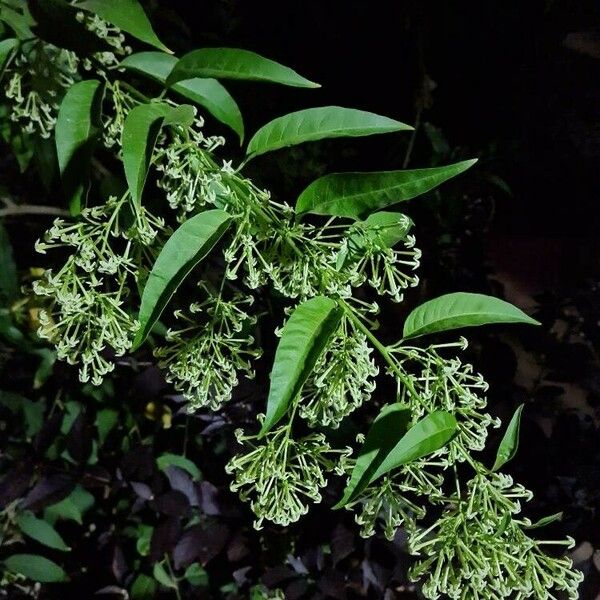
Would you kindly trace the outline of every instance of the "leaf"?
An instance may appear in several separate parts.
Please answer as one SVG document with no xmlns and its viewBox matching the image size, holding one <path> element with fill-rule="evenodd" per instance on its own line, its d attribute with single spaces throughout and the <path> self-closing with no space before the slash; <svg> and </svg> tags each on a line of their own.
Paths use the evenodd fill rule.
<svg viewBox="0 0 600 600">
<path fill-rule="evenodd" d="M 276 83 L 293 87 L 312 88 L 318 88 L 320 85 L 308 80 L 289 68 L 255 53 L 247 50 L 231 48 L 206 48 L 193 51 L 183 56 L 177 63 L 167 78 L 167 85 L 170 86 L 180 81 L 197 77 L 206 78 L 251 80 Z"/>
<path fill-rule="evenodd" d="M 278 344 L 270 377 L 271 381 L 267 404 L 266 416 L 259 435 L 263 436 L 283 417 L 289 405 L 297 396 L 332 334 L 337 328 L 341 319 L 342 311 L 333 299 L 318 296 L 308 300 L 296 307 L 283 328 L 281 338 Z"/>
<path fill-rule="evenodd" d="M 562 520 L 563 516 L 563 512 L 559 512 L 554 514 L 546 516 L 533 523 L 529 526 L 525 525 L 525 529 L 534 529 L 543 527 L 548 525 L 554 522 Z"/>
<path fill-rule="evenodd" d="M 78 484 L 71 493 L 71 494 L 59 502 L 48 507 L 45 512 L 46 519 L 61 519 L 74 521 L 80 525 L 83 523 L 83 515 L 94 505 L 94 496 Z"/>
<path fill-rule="evenodd" d="M 10 38 L 0 41 L 0 72 L 3 72 L 8 62 L 12 55 L 14 50 L 18 44 L 18 40 L 14 38 Z"/>
<path fill-rule="evenodd" d="M 405 404 L 396 403 L 383 407 L 373 422 L 359 453 L 349 481 L 345 489 L 342 499 L 335 505 L 334 509 L 341 508 L 361 493 L 368 485 L 374 472 L 396 444 L 400 436 L 406 431 L 410 418 L 410 411 Z"/>
<path fill-rule="evenodd" d="M 406 238 L 413 224 L 410 218 L 400 213 L 381 211 L 372 214 L 363 221 L 358 221 L 348 229 L 348 241 L 347 246 L 342 248 L 338 253 L 337 268 L 341 268 L 349 261 L 355 261 L 361 258 L 368 243 L 374 243 L 381 247 L 390 248 Z"/>
<path fill-rule="evenodd" d="M 171 589 L 176 589 L 178 588 L 177 584 L 167 572 L 164 567 L 161 563 L 155 563 L 153 569 L 153 575 L 154 579 L 164 586 Z"/>
<path fill-rule="evenodd" d="M 76 5 L 78 9 L 88 10 L 139 40 L 164 51 L 170 52 L 168 48 L 162 43 L 153 30 L 151 23 L 139 2 L 136 0 L 88 0 Z"/>
<path fill-rule="evenodd" d="M 49 523 L 44 520 L 36 518 L 31 512 L 27 511 L 17 517 L 17 524 L 20 530 L 26 535 L 44 545 L 57 550 L 64 551 L 69 551 L 70 549 L 65 543 L 63 539 L 60 535 Z"/>
<path fill-rule="evenodd" d="M 350 137 L 359 137 L 405 130 L 412 130 L 413 128 L 398 121 L 372 113 L 359 110 L 334 106 L 325 106 L 298 111 L 276 118 L 259 129 L 249 142 L 246 154 L 251 158 L 258 155 L 285 147 L 325 138 Z"/>
<path fill-rule="evenodd" d="M 187 471 L 193 479 L 201 479 L 201 473 L 197 466 L 189 459 L 183 456 L 169 453 L 165 453 L 158 457 L 156 461 L 159 469 L 162 471 L 166 471 L 168 467 L 175 466 Z"/>
<path fill-rule="evenodd" d="M 409 429 L 382 461 L 371 478 L 370 483 L 386 473 L 399 466 L 415 461 L 440 449 L 454 436 L 457 426 L 457 421 L 451 413 L 443 411 L 436 411 L 426 416 Z"/>
<path fill-rule="evenodd" d="M 163 124 L 175 125 L 176 124 L 189 125 L 190 117 L 190 108 L 193 112 L 193 107 L 187 107 L 183 105 L 173 108 L 165 103 L 150 103 L 137 106 L 130 110 L 125 120 L 122 135 L 122 151 L 124 168 L 128 186 L 134 201 L 140 202 L 154 147 L 160 130 Z"/>
<path fill-rule="evenodd" d="M 226 89 L 215 79 L 192 78 L 175 84 L 170 88 L 175 92 L 181 95 L 203 107 L 219 121 L 230 127 L 240 138 L 242 142 L 244 137 L 244 127 L 241 113 L 237 104 Z M 147 76 L 165 86 L 167 77 L 177 62 L 177 58 L 171 55 L 159 52 L 141 52 L 129 56 L 121 62 L 121 66 Z"/>
<path fill-rule="evenodd" d="M 514 458 L 518 449 L 521 416 L 524 408 L 524 404 L 521 404 L 516 410 L 511 419 L 499 446 L 492 471 L 497 471 L 505 464 Z"/>
<path fill-rule="evenodd" d="M 447 166 L 413 170 L 355 173 L 336 173 L 323 176 L 312 183 L 300 194 L 295 208 L 298 214 L 310 213 L 357 218 L 362 218 L 373 212 L 403 201 L 409 200 L 425 193 L 470 168 L 477 160 L 467 160 Z"/>
<path fill-rule="evenodd" d="M 193 563 L 185 571 L 183 576 L 192 586 L 197 587 L 204 587 L 208 586 L 209 580 L 208 574 L 204 568 L 198 563 Z"/>
<path fill-rule="evenodd" d="M 118 422 L 119 414 L 117 410 L 109 408 L 105 408 L 98 411 L 95 423 L 98 433 L 98 441 L 100 445 L 103 445 L 108 435 Z"/>
<path fill-rule="evenodd" d="M 64 570 L 58 565 L 50 560 L 38 555 L 26 554 L 15 554 L 4 560 L 4 564 L 9 571 L 20 574 L 31 580 L 43 583 L 65 582 L 69 579 Z"/>
<path fill-rule="evenodd" d="M 133 583 L 131 590 L 131 600 L 147 600 L 155 597 L 157 590 L 157 585 L 155 580 L 144 574 L 139 574 Z"/>
<path fill-rule="evenodd" d="M 412 338 L 427 334 L 467 327 L 498 323 L 524 323 L 536 325 L 540 323 L 506 301 L 490 296 L 474 293 L 458 292 L 444 295 L 426 302 L 414 309 L 408 316 L 404 324 L 403 333 L 404 339 Z"/>
<path fill-rule="evenodd" d="M 0 21 L 4 22 L 8 27 L 12 29 L 16 36 L 21 40 L 29 39 L 33 37 L 33 33 L 29 27 L 34 26 L 34 22 L 26 8 L 25 4 L 23 3 L 24 12 L 20 12 L 11 8 L 4 6 L 0 9 Z"/>
<path fill-rule="evenodd" d="M 94 145 L 97 140 L 101 125 L 99 121 L 101 109 L 102 85 L 98 80 L 86 80 L 76 83 L 70 87 L 64 97 L 60 107 L 55 128 L 56 149 L 59 168 L 63 182 L 63 186 L 70 200 L 71 215 L 77 215 L 81 209 L 81 198 L 84 193 L 85 182 L 89 176 L 89 165 Z"/>
<path fill-rule="evenodd" d="M 182 224 L 167 241 L 156 260 L 143 291 L 139 316 L 140 327 L 133 343 L 132 350 L 138 349 L 162 313 L 168 302 L 187 275 L 210 251 L 222 236 L 229 224 L 231 218 L 226 212 L 219 209 L 212 209 L 196 215 Z"/>
</svg>

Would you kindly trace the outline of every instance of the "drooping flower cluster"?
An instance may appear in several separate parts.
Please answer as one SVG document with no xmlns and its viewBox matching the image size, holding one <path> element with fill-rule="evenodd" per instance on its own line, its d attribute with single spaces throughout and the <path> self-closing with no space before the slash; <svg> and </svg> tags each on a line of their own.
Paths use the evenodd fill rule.
<svg viewBox="0 0 600 600">
<path fill-rule="evenodd" d="M 308 511 L 308 503 L 318 503 L 322 499 L 320 491 L 326 484 L 325 473 L 333 471 L 342 474 L 345 470 L 345 459 L 349 452 L 348 449 L 332 449 L 323 434 L 315 433 L 296 439 L 291 436 L 289 427 L 285 425 L 271 431 L 262 439 L 245 435 L 242 430 L 235 431 L 238 442 L 250 447 L 248 452 L 235 456 L 226 467 L 226 471 L 235 477 L 230 489 L 239 492 L 241 500 L 250 501 L 252 509 L 256 516 L 255 527 L 260 528 L 264 519 L 279 525 L 285 526 L 296 521 Z"/>
<path fill-rule="evenodd" d="M 543 551 L 544 542 L 534 540 L 523 531 L 523 523 L 514 517 L 521 511 L 520 500 L 530 500 L 532 494 L 520 485 L 515 485 L 510 476 L 499 474 L 478 474 L 467 485 L 467 494 L 463 497 L 456 494 L 446 499 L 446 510 L 432 526 L 408 538 L 411 553 L 422 557 L 409 572 L 414 581 L 426 578 L 422 590 L 425 596 L 432 600 L 443 597 L 454 599 L 485 599 L 496 600 L 507 598 L 543 600 L 556 597 L 551 590 L 565 591 L 571 599 L 577 598 L 577 588 L 583 577 L 582 573 L 572 570 L 572 561 L 567 558 L 554 558 Z M 560 543 L 571 548 L 574 540 L 569 539 Z"/>
<path fill-rule="evenodd" d="M 299 414 L 308 421 L 310 426 L 325 426 L 338 427 L 344 418 L 370 398 L 375 388 L 375 378 L 379 371 L 371 356 L 373 350 L 368 344 L 365 336 L 359 333 L 350 335 L 343 323 L 337 334 L 330 342 L 326 350 L 317 361 L 311 377 L 303 389 L 303 397 L 299 404 Z"/>
<path fill-rule="evenodd" d="M 252 304 L 253 298 L 237 293 L 230 300 L 223 299 L 220 293 L 212 293 L 205 285 L 201 285 L 206 300 L 189 305 L 189 315 L 179 310 L 176 314 L 185 326 L 181 329 L 168 331 L 165 345 L 155 350 L 155 354 L 159 359 L 159 364 L 167 373 L 167 377 L 189 402 L 190 410 L 208 406 L 215 411 L 231 398 L 232 391 L 238 383 L 238 373 L 242 372 L 248 377 L 253 377 L 253 371 L 248 359 L 259 357 L 260 351 L 253 348 L 253 339 L 249 331 L 256 320 L 245 311 Z"/>
</svg>

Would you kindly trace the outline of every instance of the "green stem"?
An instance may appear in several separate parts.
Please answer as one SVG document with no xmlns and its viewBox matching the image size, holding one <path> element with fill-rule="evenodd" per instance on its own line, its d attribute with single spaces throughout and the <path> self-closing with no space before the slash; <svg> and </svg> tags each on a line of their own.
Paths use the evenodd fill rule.
<svg viewBox="0 0 600 600">
<path fill-rule="evenodd" d="M 142 102 L 144 103 L 148 103 L 152 100 L 150 98 L 138 90 L 127 82 L 119 79 L 119 85 L 128 91 L 132 95 Z"/>
<path fill-rule="evenodd" d="M 363 322 L 360 318 L 348 304 L 344 300 L 340 298 L 338 302 L 355 327 L 361 331 L 378 351 L 390 368 L 400 380 L 409 390 L 412 395 L 417 396 L 417 392 L 406 374 L 398 365 L 387 349 L 377 338 Z"/>
</svg>

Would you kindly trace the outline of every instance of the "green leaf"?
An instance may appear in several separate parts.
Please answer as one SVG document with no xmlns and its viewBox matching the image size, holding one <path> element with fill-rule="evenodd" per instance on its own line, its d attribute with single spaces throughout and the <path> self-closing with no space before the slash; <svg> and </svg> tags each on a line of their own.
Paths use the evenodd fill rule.
<svg viewBox="0 0 600 600">
<path fill-rule="evenodd" d="M 398 121 L 372 113 L 359 110 L 334 106 L 326 106 L 297 111 L 272 120 L 257 131 L 248 144 L 247 155 L 251 158 L 258 155 L 278 149 L 324 138 L 353 137 L 367 136 L 405 130 L 412 130 L 413 128 Z"/>
<path fill-rule="evenodd" d="M 357 173 L 336 173 L 324 176 L 311 183 L 300 195 L 297 201 L 296 210 L 298 214 L 309 213 L 356 218 L 362 218 L 373 212 L 403 201 L 409 200 L 425 193 L 470 168 L 477 160 L 467 160 L 447 166 L 413 170 Z"/>
<path fill-rule="evenodd" d="M 134 340 L 132 350 L 140 346 L 162 313 L 168 302 L 187 275 L 210 251 L 222 236 L 229 224 L 231 218 L 226 212 L 219 209 L 213 209 L 196 215 L 182 224 L 167 241 L 156 260 L 143 291 L 139 316 L 140 327 Z"/>
<path fill-rule="evenodd" d="M 19 298 L 20 295 L 18 275 L 11 242 L 7 232 L 2 222 L 0 220 L 0 298 L 2 302 L 9 305 Z"/>
<path fill-rule="evenodd" d="M 157 585 L 155 580 L 144 574 L 138 575 L 133 584 L 131 590 L 131 600 L 148 600 L 155 597 L 157 590 Z"/>
<path fill-rule="evenodd" d="M 27 439 L 32 439 L 42 428 L 44 421 L 44 417 L 46 409 L 46 403 L 42 400 L 33 401 L 23 397 L 21 406 L 23 413 L 23 415 L 26 426 L 25 435 Z"/>
<path fill-rule="evenodd" d="M 3 72 L 8 62 L 12 55 L 14 50 L 18 44 L 18 40 L 14 38 L 10 38 L 0 41 L 0 72 Z"/>
<path fill-rule="evenodd" d="M 374 473 L 384 459 L 394 447 L 402 434 L 406 431 L 410 418 L 410 411 L 405 404 L 396 403 L 383 407 L 373 423 L 360 450 L 354 467 L 342 498 L 334 507 L 334 509 L 341 508 L 360 494 L 368 485 Z"/>
<path fill-rule="evenodd" d="M 164 586 L 171 589 L 177 589 L 177 583 L 173 579 L 167 572 L 164 567 L 161 563 L 155 563 L 153 569 L 153 575 L 154 579 Z"/>
<path fill-rule="evenodd" d="M 548 525 L 554 522 L 562 520 L 563 516 L 563 512 L 559 512 L 554 514 L 542 518 L 528 526 L 526 524 L 524 529 L 535 529 L 543 527 Z"/>
<path fill-rule="evenodd" d="M 186 471 L 196 480 L 201 478 L 201 473 L 197 466 L 190 460 L 183 456 L 169 453 L 165 453 L 157 458 L 157 463 L 158 467 L 161 471 L 165 471 L 170 466 L 176 466 Z"/>
<path fill-rule="evenodd" d="M 139 2 L 136 0 L 88 0 L 75 6 L 79 9 L 87 10 L 91 12 L 141 41 L 164 51 L 170 52 L 170 50 L 162 43 L 153 30 L 151 23 Z"/>
<path fill-rule="evenodd" d="M 64 97 L 60 107 L 55 128 L 55 135 L 58 164 L 66 194 L 70 200 L 71 215 L 77 215 L 81 209 L 81 199 L 84 194 L 89 174 L 89 165 L 93 151 L 93 147 L 97 140 L 101 125 L 100 121 L 101 103 L 103 87 L 98 80 L 87 80 L 76 83 L 70 87 Z"/>
<path fill-rule="evenodd" d="M 69 551 L 70 549 L 65 543 L 63 539 L 57 531 L 47 522 L 41 519 L 36 518 L 31 512 L 27 511 L 18 516 L 17 520 L 17 524 L 22 533 L 44 545 L 51 548 L 62 551 Z"/>
<path fill-rule="evenodd" d="M 192 78 L 173 85 L 171 89 L 175 92 L 203 107 L 219 121 L 232 129 L 243 142 L 244 134 L 244 127 L 241 113 L 237 104 L 226 89 L 215 79 Z M 131 55 L 121 62 L 121 66 L 147 76 L 165 86 L 167 77 L 177 62 L 177 58 L 171 55 L 159 52 L 142 52 Z"/>
<path fill-rule="evenodd" d="M 94 496 L 86 490 L 81 485 L 76 485 L 71 494 L 59 502 L 46 508 L 44 517 L 48 520 L 54 520 L 58 519 L 71 520 L 81 525 L 83 522 L 83 516 L 94 504 Z"/>
<path fill-rule="evenodd" d="M 536 325 L 540 323 L 506 301 L 490 296 L 473 293 L 458 292 L 444 295 L 426 302 L 413 310 L 408 316 L 404 324 L 403 333 L 404 339 L 416 337 L 427 334 L 467 327 L 498 323 L 523 323 Z"/>
<path fill-rule="evenodd" d="M 348 245 L 338 252 L 337 268 L 340 269 L 348 262 L 359 260 L 363 256 L 367 243 L 373 243 L 380 247 L 390 248 L 406 238 L 413 224 L 410 218 L 400 213 L 382 211 L 371 214 L 363 221 L 358 221 L 348 229 Z"/>
<path fill-rule="evenodd" d="M 67 582 L 69 579 L 64 570 L 58 565 L 50 560 L 38 555 L 26 554 L 15 554 L 4 560 L 4 564 L 9 571 L 20 574 L 31 580 L 44 583 Z"/>
<path fill-rule="evenodd" d="M 497 451 L 495 462 L 492 470 L 495 471 L 499 470 L 502 466 L 514 458 L 518 449 L 521 416 L 524 408 L 524 404 L 521 404 L 516 410 L 511 419 Z"/>
<path fill-rule="evenodd" d="M 204 568 L 198 563 L 192 563 L 186 570 L 183 576 L 192 586 L 197 587 L 204 587 L 208 586 L 209 580 L 208 574 Z"/>
<path fill-rule="evenodd" d="M 317 296 L 297 306 L 284 326 L 277 348 L 270 377 L 271 381 L 267 404 L 266 416 L 259 435 L 264 435 L 283 417 L 290 403 L 296 398 L 331 336 L 340 323 L 342 311 L 333 299 Z"/>
<path fill-rule="evenodd" d="M 229 48 L 205 48 L 190 52 L 182 57 L 174 67 L 167 79 L 167 85 L 171 86 L 180 81 L 197 77 L 206 78 L 251 80 L 276 83 L 293 87 L 312 88 L 320 87 L 319 85 L 303 77 L 291 69 L 248 50 Z"/>
<path fill-rule="evenodd" d="M 34 22 L 26 8 L 25 3 L 22 3 L 23 8 L 23 12 L 20 12 L 9 7 L 3 6 L 0 9 L 0 21 L 4 22 L 8 27 L 12 29 L 17 37 L 21 40 L 28 39 L 34 37 L 31 28 L 34 24 Z"/>
<path fill-rule="evenodd" d="M 109 408 L 105 408 L 98 411 L 95 423 L 98 433 L 98 441 L 100 445 L 103 445 L 108 435 L 118 422 L 119 414 L 117 410 Z"/>
<path fill-rule="evenodd" d="M 428 415 L 419 421 L 412 427 L 406 433 L 386 456 L 375 471 L 370 481 L 374 481 L 386 473 L 402 465 L 407 464 L 441 449 L 454 436 L 457 426 L 457 421 L 451 413 L 443 411 L 437 411 Z"/>
<path fill-rule="evenodd" d="M 124 168 L 128 186 L 134 201 L 140 202 L 154 147 L 162 125 L 175 125 L 190 126 L 190 116 L 193 120 L 193 107 L 183 105 L 173 108 L 165 103 L 150 103 L 134 107 L 128 114 L 125 120 L 122 135 L 122 151 Z"/>
</svg>

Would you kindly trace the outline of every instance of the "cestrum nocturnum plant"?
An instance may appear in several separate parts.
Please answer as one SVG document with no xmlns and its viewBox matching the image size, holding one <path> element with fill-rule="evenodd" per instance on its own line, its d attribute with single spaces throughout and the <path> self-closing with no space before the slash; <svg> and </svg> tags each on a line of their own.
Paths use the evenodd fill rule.
<svg viewBox="0 0 600 600">
<path fill-rule="evenodd" d="M 239 107 L 220 81 L 233 79 L 311 89 L 319 86 L 289 68 L 251 52 L 229 48 L 198 48 L 179 59 L 165 49 L 137 1 L 129 0 L 126 16 L 120 2 L 40 0 L 32 4 L 5 2 L 0 10 L 6 33 L 0 48 L 6 98 L 12 107 L 8 121 L 33 136 L 54 139 L 70 219 L 57 219 L 37 245 L 38 252 L 64 256 L 64 262 L 35 284 L 35 292 L 48 300 L 38 333 L 56 346 L 58 357 L 78 367 L 80 380 L 99 384 L 115 367 L 114 357 L 137 351 L 161 319 L 170 327 L 162 340 L 156 334 L 154 353 L 169 382 L 183 394 L 191 411 L 203 406 L 218 411 L 230 398 L 241 377 L 253 377 L 253 364 L 262 355 L 255 331 L 261 321 L 254 299 L 271 294 L 286 305 L 271 373 L 267 403 L 254 431 L 237 431 L 241 451 L 227 466 L 232 489 L 251 505 L 259 528 L 267 520 L 283 527 L 301 518 L 321 497 L 330 473 L 348 477 L 344 495 L 335 507 L 353 511 L 365 537 L 381 528 L 389 539 L 403 526 L 416 562 L 410 573 L 427 598 L 486 599 L 511 598 L 556 598 L 559 590 L 576 599 L 581 576 L 568 559 L 544 552 L 548 543 L 530 535 L 532 523 L 520 514 L 531 493 L 498 470 L 515 455 L 520 409 L 507 428 L 493 468 L 477 460 L 476 453 L 484 448 L 489 428 L 501 425 L 486 412 L 486 381 L 458 357 L 467 340 L 439 344 L 419 343 L 424 336 L 487 323 L 537 324 L 521 310 L 495 297 L 457 292 L 425 302 L 406 317 L 400 341 L 385 346 L 374 333 L 381 302 L 401 303 L 406 290 L 418 284 L 419 255 L 411 219 L 396 210 L 399 204 L 426 193 L 473 166 L 474 160 L 426 169 L 328 174 L 308 185 L 297 199 L 281 198 L 243 175 L 246 164 L 271 151 L 325 138 L 390 135 L 413 128 L 398 121 L 372 113 L 336 106 L 309 108 L 279 117 L 260 128 L 247 143 L 245 160 L 237 165 L 227 158 L 224 137 L 205 134 L 205 119 L 215 118 L 243 142 L 244 130 Z M 327 433 L 375 395 L 377 377 L 391 377 L 398 391 L 359 438 L 357 449 L 335 447 Z M 104 160 L 122 163 L 122 180 L 111 186 L 98 185 Z M 133 53 L 127 37 L 155 48 Z M 183 283 L 195 282 L 191 294 L 175 294 Z M 57 22 L 75 35 L 57 34 Z"/>
</svg>

